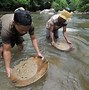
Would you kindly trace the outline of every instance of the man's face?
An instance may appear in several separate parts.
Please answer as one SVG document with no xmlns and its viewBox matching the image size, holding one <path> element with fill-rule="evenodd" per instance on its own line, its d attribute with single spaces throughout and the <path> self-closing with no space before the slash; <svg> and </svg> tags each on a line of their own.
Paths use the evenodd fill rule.
<svg viewBox="0 0 89 90">
<path fill-rule="evenodd" d="M 60 17 L 59 18 L 59 23 L 62 22 L 60 23 L 64 23 L 66 20 Z"/>
<path fill-rule="evenodd" d="M 29 30 L 30 29 L 30 25 L 28 25 L 26 26 L 15 23 L 14 23 L 16 30 L 22 35 L 26 34 Z"/>
</svg>

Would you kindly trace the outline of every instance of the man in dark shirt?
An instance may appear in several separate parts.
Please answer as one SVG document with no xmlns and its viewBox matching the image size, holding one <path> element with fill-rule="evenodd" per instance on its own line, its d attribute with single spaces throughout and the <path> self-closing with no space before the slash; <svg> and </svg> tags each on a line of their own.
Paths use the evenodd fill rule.
<svg viewBox="0 0 89 90">
<path fill-rule="evenodd" d="M 15 10 L 14 14 L 7 14 L 2 16 L 1 19 L 2 25 L 1 36 L 2 40 L 3 52 L 3 56 L 5 61 L 6 69 L 6 70 L 8 77 L 10 77 L 11 69 L 10 65 L 11 57 L 11 47 L 14 47 L 15 43 L 21 51 L 22 48 L 23 50 L 23 43 L 24 39 L 22 37 L 24 34 L 29 33 L 30 36 L 34 47 L 38 56 L 42 57 L 42 59 L 44 58 L 39 49 L 38 46 L 36 37 L 34 33 L 34 28 L 32 24 L 32 19 L 29 11 L 28 11 L 23 8 L 19 8 Z"/>
<path fill-rule="evenodd" d="M 55 48 L 55 43 L 58 37 L 58 29 L 62 27 L 63 27 L 63 35 L 67 43 L 68 43 L 71 49 L 73 47 L 72 44 L 68 38 L 66 31 L 66 28 L 68 20 L 71 18 L 72 13 L 70 9 L 68 8 L 64 9 L 64 10 L 60 12 L 60 14 L 53 15 L 48 21 L 46 25 L 46 36 L 47 40 L 49 38 L 51 38 L 51 43 Z"/>
</svg>

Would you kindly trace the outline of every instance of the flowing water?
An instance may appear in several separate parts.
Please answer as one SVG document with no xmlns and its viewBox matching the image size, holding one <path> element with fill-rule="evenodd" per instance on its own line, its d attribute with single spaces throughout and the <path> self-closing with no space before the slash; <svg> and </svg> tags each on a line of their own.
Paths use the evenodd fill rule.
<svg viewBox="0 0 89 90">
<path fill-rule="evenodd" d="M 47 74 L 39 80 L 33 84 L 25 87 L 19 88 L 15 87 L 6 76 L 5 69 L 5 67 L 3 59 L 0 60 L 0 62 L 2 65 L 2 67 L 0 69 L 0 90 L 89 90 L 89 15 L 85 15 L 79 14 L 73 15 L 72 19 L 69 23 L 67 29 L 68 35 L 70 39 L 71 43 L 72 42 L 75 49 L 73 51 L 67 52 L 63 52 L 56 49 L 50 46 L 50 44 L 46 41 L 45 36 L 45 25 L 47 21 L 50 16 L 48 15 L 41 15 L 37 12 L 38 13 L 32 13 L 33 22 L 35 27 L 35 32 L 38 39 L 39 47 L 41 51 L 45 57 L 49 62 L 49 66 Z M 11 65 L 12 67 L 17 64 L 19 64 L 17 63 L 23 59 L 25 59 L 31 57 L 31 56 L 36 54 L 31 42 L 31 39 L 29 38 L 29 34 L 24 36 L 25 42 L 24 50 L 22 52 L 18 51 L 17 47 L 14 47 L 12 50 L 12 56 Z M 60 29 L 59 32 L 60 37 L 59 38 L 60 40 L 63 36 L 62 35 L 62 29 Z M 4 15 L 1 13 L 0 13 L 1 14 L 0 16 Z"/>
</svg>

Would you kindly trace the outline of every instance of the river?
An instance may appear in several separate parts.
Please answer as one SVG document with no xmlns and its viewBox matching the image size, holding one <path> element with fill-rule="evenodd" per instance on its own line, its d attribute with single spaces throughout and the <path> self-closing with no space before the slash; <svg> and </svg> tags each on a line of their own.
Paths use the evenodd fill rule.
<svg viewBox="0 0 89 90">
<path fill-rule="evenodd" d="M 37 13 L 32 13 L 32 17 L 35 28 L 35 32 L 38 39 L 39 47 L 41 51 L 45 57 L 49 62 L 49 67 L 46 75 L 36 82 L 32 84 L 25 87 L 19 88 L 15 87 L 6 76 L 5 69 L 5 67 L 3 59 L 0 60 L 0 62 L 2 65 L 2 67 L 0 69 L 0 90 L 89 90 L 89 15 L 85 14 L 74 14 L 71 21 L 68 24 L 67 28 L 67 32 L 71 42 L 72 42 L 75 49 L 73 51 L 67 52 L 63 52 L 56 49 L 50 46 L 50 44 L 46 41 L 45 36 L 45 25 L 50 15 L 44 14 L 39 14 L 39 12 L 35 12 Z M 31 39 L 29 38 L 29 34 L 24 36 L 25 42 L 24 50 L 22 52 L 18 51 L 17 47 L 15 47 L 10 51 L 12 51 L 12 55 L 11 66 L 12 68 L 22 60 L 30 57 L 36 54 L 31 42 Z M 60 37 L 59 38 L 60 40 L 63 36 L 62 35 L 62 29 L 60 29 L 59 32 Z M 6 12 L 4 13 L 0 12 L 0 18 L 3 14 L 8 13 L 12 13 L 10 12 Z"/>
</svg>

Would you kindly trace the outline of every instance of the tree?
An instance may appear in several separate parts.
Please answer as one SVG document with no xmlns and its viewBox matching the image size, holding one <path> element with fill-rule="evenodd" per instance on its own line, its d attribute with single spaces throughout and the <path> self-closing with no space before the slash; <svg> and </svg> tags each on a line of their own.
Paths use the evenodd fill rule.
<svg viewBox="0 0 89 90">
<path fill-rule="evenodd" d="M 77 10 L 80 11 L 84 12 L 84 11 L 88 12 L 89 10 L 89 0 L 80 0 L 79 5 Z"/>
<path fill-rule="evenodd" d="M 72 11 L 76 10 L 79 4 L 80 0 L 70 0 L 69 7 Z"/>
<path fill-rule="evenodd" d="M 68 6 L 67 1 L 65 0 L 55 0 L 54 2 L 53 0 L 52 6 L 56 11 L 61 10 Z"/>
</svg>

